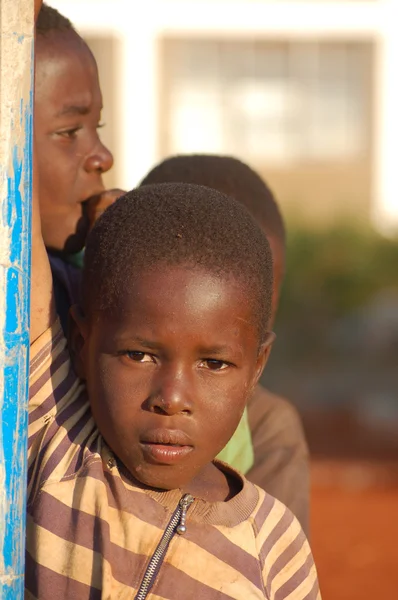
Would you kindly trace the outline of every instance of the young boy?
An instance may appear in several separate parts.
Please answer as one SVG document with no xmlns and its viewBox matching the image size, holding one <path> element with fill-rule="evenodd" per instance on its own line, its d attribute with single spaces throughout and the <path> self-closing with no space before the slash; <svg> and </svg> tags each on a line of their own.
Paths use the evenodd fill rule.
<svg viewBox="0 0 398 600">
<path fill-rule="evenodd" d="M 233 437 L 227 449 L 230 452 L 245 454 L 251 443 L 254 451 L 254 463 L 243 471 L 249 480 L 258 485 L 287 505 L 298 519 L 307 535 L 309 522 L 309 471 L 308 450 L 299 416 L 293 406 L 284 399 L 271 393 L 258 385 L 248 404 L 248 426 L 246 431 L 242 422 L 240 434 Z M 234 197 L 248 209 L 266 234 L 272 251 L 273 259 L 273 288 L 271 326 L 274 321 L 278 304 L 280 290 L 285 268 L 285 229 L 282 217 L 272 192 L 258 174 L 241 161 L 231 157 L 214 155 L 183 155 L 169 158 L 158 165 L 147 175 L 142 184 L 169 182 L 181 182 L 205 185 Z M 224 459 L 229 462 L 228 455 Z"/>
<path fill-rule="evenodd" d="M 266 238 L 242 206 L 219 192 L 195 185 L 167 184 L 141 187 L 118 200 L 100 218 L 87 239 L 81 303 L 73 308 L 70 344 L 72 367 L 62 330 L 51 305 L 51 274 L 35 208 L 32 253 L 32 314 L 26 586 L 27 598 L 58 599 L 231 599 L 314 600 L 320 598 L 316 573 L 308 544 L 296 519 L 285 507 L 224 464 L 213 461 L 233 433 L 266 362 L 274 336 L 269 331 L 272 289 L 272 257 Z"/>
<path fill-rule="evenodd" d="M 104 191 L 102 174 L 112 166 L 112 157 L 99 139 L 97 127 L 100 122 L 100 112 L 102 101 L 95 60 L 87 46 L 74 29 L 70 21 L 51 7 L 42 5 L 37 22 L 35 122 L 36 152 L 39 174 L 39 190 L 41 219 L 44 240 L 50 257 L 53 279 L 56 309 L 65 333 L 67 336 L 69 308 L 76 300 L 81 274 L 71 263 L 71 256 L 84 246 L 88 231 L 96 217 L 96 213 L 112 203 L 121 192 L 117 190 Z M 289 433 L 293 427 L 300 432 L 296 416 L 289 404 L 277 400 L 274 404 L 271 395 L 266 402 L 259 402 L 258 420 L 252 424 L 253 438 L 262 440 L 262 458 L 255 447 L 256 459 L 253 467 L 253 454 L 246 412 L 236 433 L 222 455 L 226 461 L 245 473 L 251 468 L 261 470 L 259 477 L 254 480 L 288 505 L 306 528 L 307 500 L 301 491 L 306 489 L 306 461 L 304 440 L 296 433 L 296 439 Z M 254 435 L 254 428 L 266 427 L 269 435 L 264 432 L 259 436 Z M 269 427 L 271 419 L 279 425 Z M 267 470 L 262 467 L 263 460 L 268 464 Z M 303 466 L 299 470 L 296 466 L 300 461 Z M 250 411 L 249 416 L 258 413 Z"/>
<path fill-rule="evenodd" d="M 43 4 L 36 20 L 35 75 L 35 112 L 34 117 L 37 171 L 39 182 L 39 194 L 43 237 L 50 256 L 53 273 L 56 299 L 65 328 L 69 305 L 70 286 L 81 276 L 69 263 L 69 257 L 81 251 L 98 205 L 105 206 L 111 203 L 121 191 L 105 191 L 101 175 L 112 167 L 113 157 L 98 137 L 101 124 L 102 99 L 96 62 L 87 45 L 74 29 L 71 22 L 51 7 Z"/>
</svg>

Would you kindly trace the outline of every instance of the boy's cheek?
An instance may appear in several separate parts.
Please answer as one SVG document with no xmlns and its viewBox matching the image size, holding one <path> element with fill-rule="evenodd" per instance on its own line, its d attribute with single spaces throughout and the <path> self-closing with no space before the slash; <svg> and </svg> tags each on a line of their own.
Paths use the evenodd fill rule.
<svg viewBox="0 0 398 600">
<path fill-rule="evenodd" d="M 104 357 L 98 361 L 98 367 L 94 382 L 95 389 L 93 392 L 97 398 L 101 398 L 101 402 L 106 406 L 109 414 L 120 419 L 141 409 L 143 404 L 150 393 L 150 381 L 146 378 L 138 377 L 133 371 L 120 366 L 120 359 L 117 357 Z"/>
<path fill-rule="evenodd" d="M 116 439 L 119 444 L 126 436 L 130 437 L 132 427 L 137 421 L 137 414 L 140 410 L 140 400 L 134 392 L 134 387 L 130 387 L 128 394 L 125 387 L 115 379 L 104 377 L 104 374 L 100 372 L 96 382 L 92 382 L 87 385 L 89 398 L 94 418 L 99 429 L 109 444 L 113 446 Z"/>
<path fill-rule="evenodd" d="M 249 386 L 239 386 L 234 392 L 230 391 L 223 395 L 219 395 L 202 411 L 201 418 L 204 425 L 208 431 L 208 439 L 212 439 L 220 441 L 221 447 L 229 440 L 238 426 L 247 403 L 249 390 Z"/>
</svg>

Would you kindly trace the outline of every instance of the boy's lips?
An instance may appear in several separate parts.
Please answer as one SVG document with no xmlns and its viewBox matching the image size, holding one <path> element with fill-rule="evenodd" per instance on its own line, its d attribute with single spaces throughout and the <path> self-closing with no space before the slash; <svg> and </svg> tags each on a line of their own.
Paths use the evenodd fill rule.
<svg viewBox="0 0 398 600">
<path fill-rule="evenodd" d="M 140 443 L 142 449 L 148 462 L 155 464 L 166 464 L 171 465 L 177 463 L 193 450 L 192 440 L 184 432 L 177 430 L 157 429 L 146 433 Z"/>
</svg>

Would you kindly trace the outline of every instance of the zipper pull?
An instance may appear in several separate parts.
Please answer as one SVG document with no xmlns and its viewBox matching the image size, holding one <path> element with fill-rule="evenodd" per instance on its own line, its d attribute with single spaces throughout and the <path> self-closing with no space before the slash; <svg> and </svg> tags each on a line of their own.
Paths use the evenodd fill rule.
<svg viewBox="0 0 398 600">
<path fill-rule="evenodd" d="M 179 524 L 176 529 L 176 531 L 179 535 L 183 535 L 186 531 L 186 524 L 185 526 L 186 518 L 186 514 L 189 507 L 194 501 L 194 498 L 189 494 L 185 494 L 181 499 L 179 503 L 181 510 L 180 520 Z"/>
</svg>

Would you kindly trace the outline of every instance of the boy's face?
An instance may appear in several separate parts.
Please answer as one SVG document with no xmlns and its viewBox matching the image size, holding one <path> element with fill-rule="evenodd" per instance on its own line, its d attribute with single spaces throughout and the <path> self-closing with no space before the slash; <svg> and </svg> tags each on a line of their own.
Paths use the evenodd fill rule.
<svg viewBox="0 0 398 600">
<path fill-rule="evenodd" d="M 258 335 L 247 293 L 238 282 L 218 277 L 200 270 L 181 267 L 164 267 L 141 274 L 129 292 L 111 314 L 97 314 L 88 319 L 76 317 L 78 325 L 72 338 L 78 351 L 77 370 L 85 378 L 93 414 L 100 431 L 109 445 L 137 480 L 148 486 L 163 489 L 174 489 L 190 485 L 193 490 L 196 482 L 202 480 L 211 461 L 227 443 L 238 425 L 247 400 L 264 367 L 272 337 L 259 349 Z"/>
<path fill-rule="evenodd" d="M 35 146 L 39 184 L 39 195 L 43 237 L 47 247 L 71 253 L 79 252 L 84 245 L 89 226 L 89 220 L 83 208 L 82 202 L 103 192 L 102 174 L 111 168 L 113 161 L 112 156 L 100 141 L 98 130 L 101 121 L 102 99 L 95 60 L 87 47 L 78 35 L 72 32 L 63 33 L 53 32 L 46 36 L 38 36 L 36 47 L 35 116 Z"/>
</svg>

